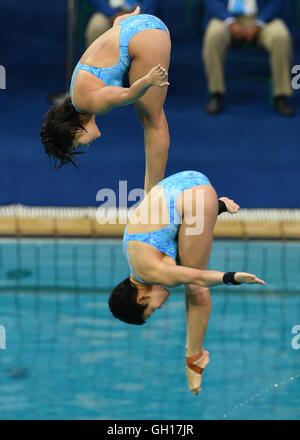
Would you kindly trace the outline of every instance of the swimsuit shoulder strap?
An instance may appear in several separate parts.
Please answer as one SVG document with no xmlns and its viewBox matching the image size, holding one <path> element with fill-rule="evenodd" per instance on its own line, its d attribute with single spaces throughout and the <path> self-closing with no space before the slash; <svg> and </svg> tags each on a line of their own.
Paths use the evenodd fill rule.
<svg viewBox="0 0 300 440">
<path fill-rule="evenodd" d="M 80 113 L 81 113 L 77 107 L 75 106 L 74 102 L 73 93 L 74 85 L 77 74 L 80 69 L 82 65 L 81 65 L 80 61 L 79 61 L 74 71 L 71 82 L 70 89 L 70 95 L 72 102 L 73 105 L 76 110 Z"/>
<path fill-rule="evenodd" d="M 128 241 L 132 238 L 129 238 L 129 234 L 127 232 L 127 225 L 124 234 L 123 247 L 126 258 L 131 272 L 137 280 L 138 281 L 143 284 L 145 285 L 146 283 L 138 277 L 133 268 L 131 264 L 129 255 L 128 242 Z M 132 234 L 133 235 L 132 239 L 134 240 L 134 234 Z M 130 237 L 132 236 L 130 234 Z"/>
</svg>

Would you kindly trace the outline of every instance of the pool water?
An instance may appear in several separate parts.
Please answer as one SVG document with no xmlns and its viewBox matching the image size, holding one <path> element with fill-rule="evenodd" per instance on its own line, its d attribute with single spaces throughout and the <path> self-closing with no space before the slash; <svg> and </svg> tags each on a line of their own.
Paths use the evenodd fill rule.
<svg viewBox="0 0 300 440">
<path fill-rule="evenodd" d="M 234 269 L 254 271 L 268 282 L 265 288 L 241 288 L 220 287 L 212 289 L 212 313 L 205 341 L 205 348 L 210 352 L 211 360 L 203 375 L 203 391 L 196 397 L 188 390 L 185 375 L 185 317 L 183 288 L 174 289 L 163 309 L 156 312 L 145 326 L 129 326 L 114 319 L 108 310 L 107 301 L 113 285 L 128 274 L 120 241 L 88 241 L 64 240 L 54 241 L 6 240 L 1 242 L 0 265 L 0 324 L 6 329 L 6 350 L 0 350 L 0 419 L 35 420 L 42 419 L 169 420 L 248 419 L 300 419 L 300 350 L 292 348 L 292 327 L 300 324 L 299 243 L 248 242 L 248 243 L 217 241 L 214 245 L 210 266 L 222 270 L 234 264 Z"/>
</svg>

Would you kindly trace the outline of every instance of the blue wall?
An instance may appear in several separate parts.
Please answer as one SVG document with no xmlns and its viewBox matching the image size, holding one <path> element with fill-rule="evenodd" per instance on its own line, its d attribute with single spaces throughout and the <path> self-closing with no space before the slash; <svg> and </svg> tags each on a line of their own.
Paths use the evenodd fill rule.
<svg viewBox="0 0 300 440">
<path fill-rule="evenodd" d="M 96 118 L 103 135 L 79 161 L 79 172 L 69 165 L 58 171 L 52 170 L 40 144 L 39 135 L 43 115 L 48 109 L 47 98 L 50 93 L 64 90 L 64 64 L 65 0 L 51 0 L 51 7 L 48 2 L 7 0 L 0 5 L 1 48 L 0 63 L 7 69 L 7 90 L 0 91 L 0 204 L 20 203 L 28 205 L 61 206 L 97 206 L 96 193 L 101 188 L 118 188 L 118 181 L 127 179 L 129 189 L 143 186 L 144 172 L 144 156 L 143 133 L 132 107 L 118 109 L 107 115 Z M 167 174 L 186 169 L 199 169 L 210 177 L 220 195 L 232 196 L 244 207 L 299 207 L 300 177 L 299 115 L 290 119 L 284 119 L 276 115 L 269 104 L 268 59 L 263 53 L 253 54 L 259 65 L 246 64 L 242 53 L 232 51 L 227 65 L 228 93 L 225 113 L 217 117 L 210 117 L 205 114 L 204 109 L 207 93 L 201 58 L 201 38 L 195 26 L 195 14 L 191 16 L 191 28 L 186 28 L 184 2 L 164 0 L 163 17 L 170 28 L 174 39 L 170 77 L 171 85 L 166 105 L 166 111 L 171 131 L 171 146 Z M 300 91 L 295 93 L 293 102 L 299 109 Z M 300 65 L 300 53 L 296 47 L 295 63 Z"/>
</svg>

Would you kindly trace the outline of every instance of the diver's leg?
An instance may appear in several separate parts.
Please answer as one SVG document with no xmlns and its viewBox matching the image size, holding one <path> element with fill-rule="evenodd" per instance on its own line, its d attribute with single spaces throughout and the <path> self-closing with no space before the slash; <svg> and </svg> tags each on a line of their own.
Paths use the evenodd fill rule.
<svg viewBox="0 0 300 440">
<path fill-rule="evenodd" d="M 216 192 L 212 186 L 202 185 L 186 191 L 183 193 L 184 205 L 184 212 L 182 224 L 179 229 L 178 242 L 178 250 L 180 262 L 184 266 L 199 269 L 206 269 L 210 254 L 213 238 L 213 233 L 218 212 L 218 200 Z M 211 310 L 211 304 L 210 291 L 208 288 L 192 285 L 185 285 L 187 331 L 187 337 L 186 356 L 193 356 L 199 354 L 203 348 L 203 341 L 207 328 Z M 190 390 L 196 394 L 200 391 L 201 377 L 187 367 L 187 376 Z M 202 229 L 197 235 L 191 235 L 191 228 L 190 219 L 197 215 L 198 222 L 203 215 L 204 222 L 200 221 Z M 201 191 L 204 197 L 203 202 L 201 196 L 197 202 L 196 191 Z"/>
<path fill-rule="evenodd" d="M 151 87 L 145 95 L 134 104 L 140 121 L 144 129 L 145 155 L 146 159 L 145 188 L 147 192 L 161 180 L 164 178 L 165 170 L 168 157 L 168 152 L 170 141 L 168 125 L 163 108 L 167 93 L 167 88 Z M 156 29 L 150 29 L 136 34 L 130 41 L 129 49 L 132 59 L 129 75 L 130 84 L 144 76 L 155 66 L 160 64 L 167 70 L 169 69 L 171 45 L 169 34 L 164 31 Z"/>
</svg>

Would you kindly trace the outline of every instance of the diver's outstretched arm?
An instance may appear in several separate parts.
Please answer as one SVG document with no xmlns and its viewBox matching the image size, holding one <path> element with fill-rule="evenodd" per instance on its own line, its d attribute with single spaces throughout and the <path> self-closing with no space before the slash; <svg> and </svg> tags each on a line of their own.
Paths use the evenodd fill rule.
<svg viewBox="0 0 300 440">
<path fill-rule="evenodd" d="M 188 284 L 197 285 L 203 287 L 210 287 L 222 284 L 239 284 L 243 283 L 252 284 L 265 284 L 265 281 L 259 279 L 256 275 L 243 272 L 231 272 L 230 275 L 218 271 L 208 270 L 201 270 L 175 265 L 171 265 L 162 263 L 154 267 L 152 274 L 149 273 L 144 281 L 148 283 L 161 284 L 171 287 L 178 286 L 182 284 Z"/>
</svg>

